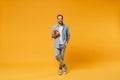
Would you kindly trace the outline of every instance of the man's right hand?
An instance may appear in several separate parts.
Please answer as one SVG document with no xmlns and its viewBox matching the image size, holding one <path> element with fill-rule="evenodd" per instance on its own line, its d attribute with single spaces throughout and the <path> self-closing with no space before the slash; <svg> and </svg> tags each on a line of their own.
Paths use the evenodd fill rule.
<svg viewBox="0 0 120 80">
<path fill-rule="evenodd" d="M 55 38 L 55 39 L 61 35 L 59 34 L 61 33 L 57 32 L 54 34 L 55 35 L 51 37 L 54 38 Z"/>
</svg>

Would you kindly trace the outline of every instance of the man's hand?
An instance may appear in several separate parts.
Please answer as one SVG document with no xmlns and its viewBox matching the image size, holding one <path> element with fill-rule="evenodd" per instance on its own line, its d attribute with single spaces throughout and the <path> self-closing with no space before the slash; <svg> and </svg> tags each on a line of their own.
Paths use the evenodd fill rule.
<svg viewBox="0 0 120 80">
<path fill-rule="evenodd" d="M 54 35 L 51 37 L 56 39 L 58 36 L 56 35 Z"/>
<path fill-rule="evenodd" d="M 67 45 L 69 41 L 69 38 L 67 38 L 66 42 L 67 40 Z"/>
<path fill-rule="evenodd" d="M 60 36 L 60 32 L 59 34 L 58 30 L 54 30 L 54 36 L 52 36 L 52 38 L 56 38 L 55 39 Z"/>
</svg>

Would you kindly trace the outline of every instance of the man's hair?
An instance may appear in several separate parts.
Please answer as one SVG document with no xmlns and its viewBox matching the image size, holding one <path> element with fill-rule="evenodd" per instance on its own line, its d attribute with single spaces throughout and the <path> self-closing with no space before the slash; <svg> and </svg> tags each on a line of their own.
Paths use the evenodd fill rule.
<svg viewBox="0 0 120 80">
<path fill-rule="evenodd" d="M 57 16 L 57 20 L 60 15 L 63 19 L 63 15 L 62 14 L 58 14 Z"/>
</svg>

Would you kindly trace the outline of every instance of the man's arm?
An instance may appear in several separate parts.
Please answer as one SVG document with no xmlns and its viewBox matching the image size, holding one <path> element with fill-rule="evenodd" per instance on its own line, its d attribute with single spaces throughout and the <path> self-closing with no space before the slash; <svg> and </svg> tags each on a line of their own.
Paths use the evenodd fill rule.
<svg viewBox="0 0 120 80">
<path fill-rule="evenodd" d="M 54 26 L 52 29 L 52 34 L 51 32 L 52 38 L 57 39 L 55 38 L 59 37 L 59 32 L 56 32 L 56 34 L 54 34 Z"/>
<path fill-rule="evenodd" d="M 67 28 L 67 44 L 69 42 L 70 36 L 70 31 L 68 26 Z"/>
<path fill-rule="evenodd" d="M 52 38 L 56 38 L 56 36 L 54 34 L 54 28 L 53 26 L 51 34 Z"/>
<path fill-rule="evenodd" d="M 57 36 L 56 35 L 52 35 L 52 38 L 56 38 Z"/>
</svg>

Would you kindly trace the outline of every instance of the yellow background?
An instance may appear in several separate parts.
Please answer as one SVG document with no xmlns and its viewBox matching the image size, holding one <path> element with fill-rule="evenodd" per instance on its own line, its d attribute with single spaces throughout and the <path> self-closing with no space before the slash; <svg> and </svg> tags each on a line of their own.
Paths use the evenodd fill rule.
<svg viewBox="0 0 120 80">
<path fill-rule="evenodd" d="M 0 80 L 120 80 L 120 23 L 120 1 L 114 0 L 84 0 L 86 1 L 80 0 L 1 0 L 0 3 Z M 66 49 L 65 56 L 65 62 L 69 67 L 69 73 L 66 75 L 58 76 L 57 72 L 58 70 L 58 63 L 55 59 L 54 54 L 54 41 L 51 37 L 52 26 L 57 23 L 56 15 L 60 13 L 64 15 L 64 23 L 68 25 L 70 29 L 71 34 L 69 43 Z"/>
</svg>

